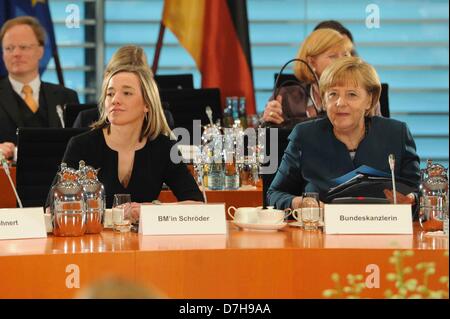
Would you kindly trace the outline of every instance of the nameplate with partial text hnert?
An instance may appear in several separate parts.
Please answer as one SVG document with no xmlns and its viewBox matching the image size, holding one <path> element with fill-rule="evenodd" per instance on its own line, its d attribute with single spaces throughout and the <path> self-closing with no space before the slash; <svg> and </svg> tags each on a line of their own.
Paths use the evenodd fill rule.
<svg viewBox="0 0 450 319">
<path fill-rule="evenodd" d="M 0 240 L 11 239 L 40 238 L 47 237 L 45 221 L 44 215 L 42 207 L 35 208 L 26 208 L 0 209 Z"/>
<path fill-rule="evenodd" d="M 227 230 L 225 214 L 225 204 L 165 204 L 161 205 L 142 205 L 141 209 L 139 225 L 139 233 L 146 235 L 173 235 L 196 234 L 226 234 Z"/>
<path fill-rule="evenodd" d="M 413 230 L 411 205 L 399 204 L 395 205 L 383 204 L 326 204 L 324 210 L 324 232 L 328 234 L 412 234 Z"/>
</svg>

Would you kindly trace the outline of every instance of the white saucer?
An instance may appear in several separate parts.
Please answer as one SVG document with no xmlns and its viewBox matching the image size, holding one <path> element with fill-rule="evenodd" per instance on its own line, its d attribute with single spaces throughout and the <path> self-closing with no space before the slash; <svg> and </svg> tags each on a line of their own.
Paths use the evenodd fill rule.
<svg viewBox="0 0 450 319">
<path fill-rule="evenodd" d="M 287 225 L 294 227 L 303 227 L 303 223 L 301 221 L 297 221 L 295 222 L 291 222 Z M 320 221 L 319 223 L 319 227 L 323 227 L 324 226 L 324 222 Z"/>
<path fill-rule="evenodd" d="M 285 222 L 277 224 L 252 224 L 242 223 L 234 221 L 232 221 L 235 225 L 245 230 L 249 230 L 268 231 L 275 231 L 280 229 L 286 226 L 288 224 Z"/>
</svg>

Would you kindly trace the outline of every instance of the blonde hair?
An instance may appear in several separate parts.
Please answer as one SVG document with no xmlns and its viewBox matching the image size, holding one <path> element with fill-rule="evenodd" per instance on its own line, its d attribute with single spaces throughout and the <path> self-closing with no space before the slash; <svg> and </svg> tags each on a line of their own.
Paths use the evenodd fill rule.
<svg viewBox="0 0 450 319">
<path fill-rule="evenodd" d="M 144 66 L 148 67 L 151 73 L 152 78 L 153 77 L 153 73 L 148 65 L 146 56 L 144 51 L 142 47 L 134 45 L 126 45 L 119 48 L 113 55 L 107 65 L 105 69 L 105 76 L 110 72 L 119 66 L 123 65 Z"/>
<path fill-rule="evenodd" d="M 331 87 L 340 86 L 345 86 L 352 83 L 355 86 L 364 88 L 368 94 L 370 94 L 372 99 L 370 107 L 366 112 L 366 116 L 370 116 L 374 115 L 375 109 L 379 101 L 381 93 L 381 84 L 377 73 L 374 67 L 357 57 L 346 57 L 337 60 L 328 66 L 323 72 L 319 82 L 320 86 L 320 94 L 323 101 L 325 101 L 325 94 Z"/>
<path fill-rule="evenodd" d="M 303 42 L 297 54 L 297 58 L 307 61 L 309 57 L 314 57 L 323 53 L 336 46 L 340 46 L 350 52 L 353 47 L 352 43 L 349 39 L 333 29 L 323 28 L 325 29 L 319 29 L 311 33 Z M 294 75 L 301 81 L 307 83 L 313 83 L 315 80 L 314 76 L 304 63 L 296 62 L 294 65 Z"/>
<path fill-rule="evenodd" d="M 2 43 L 5 35 L 8 30 L 15 26 L 20 25 L 26 25 L 30 26 L 34 33 L 37 39 L 39 46 L 45 46 L 46 34 L 45 30 L 36 18 L 29 16 L 20 16 L 9 20 L 5 22 L 0 30 L 0 43 Z"/>
<path fill-rule="evenodd" d="M 160 134 L 171 137 L 172 135 L 165 116 L 162 106 L 158 89 L 151 70 L 147 64 L 142 49 L 138 50 L 131 50 L 132 47 L 137 48 L 134 46 L 127 46 L 119 49 L 111 60 L 106 69 L 103 81 L 101 95 L 99 101 L 99 110 L 100 116 L 98 121 L 92 125 L 95 128 L 110 128 L 110 124 L 107 120 L 107 114 L 105 104 L 107 89 L 109 82 L 114 75 L 123 72 L 129 72 L 134 74 L 139 78 L 140 86 L 145 105 L 149 108 L 147 114 L 144 118 L 139 141 L 146 137 L 153 141 Z M 135 53 L 127 55 L 122 53 L 131 51 Z"/>
</svg>

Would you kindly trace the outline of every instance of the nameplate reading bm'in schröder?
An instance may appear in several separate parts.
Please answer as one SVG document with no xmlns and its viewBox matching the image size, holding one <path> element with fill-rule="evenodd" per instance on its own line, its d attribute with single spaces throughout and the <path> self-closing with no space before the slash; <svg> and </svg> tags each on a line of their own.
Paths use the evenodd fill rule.
<svg viewBox="0 0 450 319">
<path fill-rule="evenodd" d="M 165 215 L 167 216 L 158 216 L 158 221 L 161 222 L 208 222 L 210 218 L 210 216 L 169 216 Z"/>
<path fill-rule="evenodd" d="M 46 232 L 44 216 L 41 208 L 28 208 L 20 209 L 0 209 L 0 239 L 14 239 L 37 238 L 46 237 Z"/>
<path fill-rule="evenodd" d="M 325 233 L 330 234 L 412 234 L 412 216 L 411 205 L 364 204 L 352 204 L 348 205 L 334 204 L 327 204 L 324 209 Z"/>
<path fill-rule="evenodd" d="M 196 234 L 226 234 L 226 227 L 225 208 L 224 204 L 207 204 L 183 205 L 142 205 L 141 210 L 139 226 L 139 233 L 146 235 L 173 235 Z"/>
</svg>

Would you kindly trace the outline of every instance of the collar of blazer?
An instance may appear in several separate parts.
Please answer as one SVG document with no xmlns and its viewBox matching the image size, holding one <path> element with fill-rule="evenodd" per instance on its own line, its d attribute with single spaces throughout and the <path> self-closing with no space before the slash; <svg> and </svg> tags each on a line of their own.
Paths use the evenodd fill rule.
<svg viewBox="0 0 450 319">
<path fill-rule="evenodd" d="M 14 96 L 14 91 L 10 82 L 6 76 L 5 78 L 0 81 L 0 107 L 4 109 L 5 111 L 11 118 L 17 127 L 23 126 L 23 122 L 20 116 L 17 102 Z"/>
<path fill-rule="evenodd" d="M 2 107 L 11 118 L 17 127 L 25 126 L 19 113 L 17 102 L 14 96 L 14 92 L 10 82 L 7 77 L 0 81 L 0 107 Z M 54 127 L 62 127 L 58 116 L 56 112 L 56 106 L 60 103 L 58 95 L 58 86 L 49 84 L 45 82 L 41 82 L 40 90 L 44 96 L 45 101 L 48 108 L 48 114 L 49 126 Z"/>
</svg>

